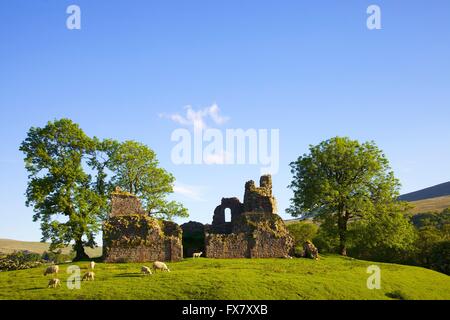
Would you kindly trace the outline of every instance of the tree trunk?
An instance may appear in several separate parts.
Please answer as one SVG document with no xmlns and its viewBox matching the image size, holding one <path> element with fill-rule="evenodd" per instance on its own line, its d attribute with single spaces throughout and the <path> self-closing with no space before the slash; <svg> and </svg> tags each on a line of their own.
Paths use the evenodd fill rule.
<svg viewBox="0 0 450 320">
<path fill-rule="evenodd" d="M 89 259 L 89 257 L 86 253 L 84 249 L 83 242 L 82 244 L 81 238 L 80 240 L 76 240 L 74 247 L 75 253 L 76 251 L 76 257 L 75 255 L 74 261 L 78 261 L 87 260 Z"/>
<path fill-rule="evenodd" d="M 341 217 L 340 215 L 338 224 L 339 232 L 340 243 L 339 252 L 342 256 L 347 256 L 347 248 L 346 244 L 347 240 L 347 220 L 342 215 Z"/>
</svg>

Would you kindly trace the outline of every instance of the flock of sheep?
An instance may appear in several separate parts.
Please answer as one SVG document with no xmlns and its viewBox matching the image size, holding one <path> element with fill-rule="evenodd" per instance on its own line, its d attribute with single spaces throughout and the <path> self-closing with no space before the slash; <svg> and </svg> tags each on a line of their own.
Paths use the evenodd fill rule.
<svg viewBox="0 0 450 320">
<path fill-rule="evenodd" d="M 170 272 L 170 270 L 165 263 L 157 261 L 153 263 L 152 269 L 146 266 L 141 267 L 141 272 L 145 275 L 151 275 L 158 270 L 165 272 Z M 82 276 L 82 281 L 95 281 L 95 272 L 94 274 L 95 263 L 93 260 L 89 265 L 89 271 L 85 273 L 83 277 Z M 44 273 L 44 276 L 51 275 L 57 275 L 59 272 L 59 265 L 52 265 L 47 268 Z M 49 281 L 48 288 L 56 288 L 61 286 L 61 281 L 57 278 L 54 277 Z M 195 253 L 193 258 L 200 258 L 203 253 Z"/>
<path fill-rule="evenodd" d="M 92 261 L 89 266 L 90 269 L 91 270 L 84 274 L 82 281 L 94 281 L 95 279 L 95 272 L 94 274 L 95 263 L 96 262 Z M 59 266 L 57 265 L 48 266 L 44 273 L 44 276 L 51 275 L 57 275 L 59 272 Z M 48 288 L 56 288 L 61 286 L 61 281 L 57 278 L 53 278 L 49 280 Z"/>
</svg>

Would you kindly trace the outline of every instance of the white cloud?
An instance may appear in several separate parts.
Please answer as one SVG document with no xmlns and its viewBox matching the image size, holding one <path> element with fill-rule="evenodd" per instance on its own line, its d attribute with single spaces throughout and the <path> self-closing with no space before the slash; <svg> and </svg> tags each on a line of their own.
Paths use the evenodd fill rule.
<svg viewBox="0 0 450 320">
<path fill-rule="evenodd" d="M 189 185 L 184 184 L 177 182 L 176 181 L 174 188 L 174 193 L 195 201 L 201 202 L 205 202 L 206 201 L 203 196 L 204 191 L 204 187 Z"/>
<path fill-rule="evenodd" d="M 227 122 L 230 118 L 225 117 L 220 114 L 220 109 L 217 104 L 214 104 L 209 107 L 203 109 L 195 110 L 190 106 L 185 106 L 186 114 L 183 116 L 178 113 L 172 114 L 160 114 L 160 117 L 169 119 L 178 124 L 185 126 L 191 126 L 195 129 L 205 129 L 208 127 L 206 122 L 209 118 L 213 123 L 217 125 L 222 125 Z"/>
</svg>

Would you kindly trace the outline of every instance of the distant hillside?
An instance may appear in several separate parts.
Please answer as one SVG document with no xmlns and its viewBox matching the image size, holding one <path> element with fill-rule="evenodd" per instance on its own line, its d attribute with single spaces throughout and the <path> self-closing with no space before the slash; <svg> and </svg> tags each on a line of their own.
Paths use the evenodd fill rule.
<svg viewBox="0 0 450 320">
<path fill-rule="evenodd" d="M 15 251 L 23 251 L 27 250 L 31 252 L 42 254 L 44 252 L 49 250 L 49 243 L 33 242 L 29 242 L 19 241 L 7 239 L 0 239 L 0 253 L 4 253 L 7 254 L 11 253 Z M 102 248 L 90 249 L 92 248 L 86 248 L 86 253 L 92 258 L 101 256 L 102 252 Z M 70 253 L 72 247 L 67 247 L 63 249 L 62 248 L 62 252 L 66 254 Z"/>
<path fill-rule="evenodd" d="M 439 197 L 410 202 L 410 204 L 414 206 L 414 207 L 410 212 L 413 214 L 429 212 L 440 212 L 444 210 L 445 209 L 450 208 L 450 196 L 442 196 L 444 197 Z"/>
<path fill-rule="evenodd" d="M 399 200 L 411 202 L 417 201 L 434 198 L 442 197 L 446 196 L 450 196 L 450 182 L 446 182 L 441 184 L 410 193 L 400 196 Z"/>
</svg>

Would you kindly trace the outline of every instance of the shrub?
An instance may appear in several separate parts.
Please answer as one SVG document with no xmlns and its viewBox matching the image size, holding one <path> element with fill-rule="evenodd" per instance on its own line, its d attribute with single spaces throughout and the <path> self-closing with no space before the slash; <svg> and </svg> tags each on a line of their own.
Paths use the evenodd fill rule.
<svg viewBox="0 0 450 320">
<path fill-rule="evenodd" d="M 68 261 L 72 261 L 75 257 L 75 252 L 72 251 L 70 254 L 65 254 L 60 251 L 62 250 L 60 250 L 56 252 L 44 252 L 42 255 L 42 260 L 46 261 L 47 262 L 52 262 L 56 264 L 59 264 L 64 263 Z"/>
<path fill-rule="evenodd" d="M 429 258 L 429 263 L 431 268 L 437 271 L 450 275 L 450 241 L 443 241 L 435 244 L 431 250 Z"/>
<path fill-rule="evenodd" d="M 304 242 L 314 239 L 318 231 L 318 227 L 316 224 L 309 222 L 298 222 L 291 224 L 287 225 L 287 228 L 289 232 L 294 238 L 296 245 L 303 245 Z"/>
<path fill-rule="evenodd" d="M 8 271 L 28 269 L 37 267 L 41 265 L 41 255 L 33 253 L 26 251 L 17 251 L 8 255 L 0 260 L 0 270 L 4 271 Z"/>
</svg>

